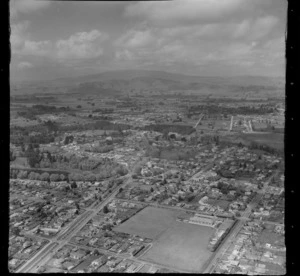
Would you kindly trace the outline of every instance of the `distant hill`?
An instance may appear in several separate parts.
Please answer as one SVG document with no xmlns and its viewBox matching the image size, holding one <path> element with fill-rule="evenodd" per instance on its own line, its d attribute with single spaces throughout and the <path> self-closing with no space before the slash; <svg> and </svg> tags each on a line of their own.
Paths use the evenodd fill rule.
<svg viewBox="0 0 300 276">
<path fill-rule="evenodd" d="M 172 73 L 161 71 L 133 70 L 119 70 L 90 75 L 81 76 L 69 78 L 62 78 L 49 81 L 41 81 L 41 82 L 18 84 L 18 89 L 27 87 L 66 87 L 68 92 L 97 92 L 105 94 L 118 93 L 126 91 L 138 91 L 157 90 L 161 91 L 174 90 L 199 90 L 203 89 L 215 90 L 224 90 L 239 91 L 240 87 L 243 92 L 248 89 L 263 90 L 284 89 L 285 81 L 283 77 L 279 78 L 259 76 L 212 77 L 200 76 L 190 76 L 182 74 Z M 41 89 L 44 91 L 50 91 L 53 89 Z"/>
</svg>

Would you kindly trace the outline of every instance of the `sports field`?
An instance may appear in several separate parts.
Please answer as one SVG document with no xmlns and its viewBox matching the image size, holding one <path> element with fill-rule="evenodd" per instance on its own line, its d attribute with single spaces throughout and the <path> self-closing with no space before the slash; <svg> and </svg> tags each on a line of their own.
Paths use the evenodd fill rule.
<svg viewBox="0 0 300 276">
<path fill-rule="evenodd" d="M 176 221 L 177 216 L 182 212 L 159 208 L 147 207 L 136 215 L 125 222 L 121 225 L 114 228 L 114 231 L 118 231 L 137 235 L 153 239 L 153 245 L 140 259 L 151 262 L 155 264 L 160 264 L 172 269 L 185 272 L 201 272 L 201 268 L 211 255 L 212 253 L 207 248 L 209 239 L 215 230 L 209 227 L 185 223 Z"/>
<path fill-rule="evenodd" d="M 246 141 L 251 142 L 253 141 L 258 143 L 265 144 L 274 148 L 279 149 L 283 149 L 284 147 L 284 134 L 282 133 L 243 133 L 240 137 Z"/>
<path fill-rule="evenodd" d="M 212 254 L 207 248 L 208 242 L 210 237 L 213 233 L 214 229 L 204 226 L 195 225 L 181 222 L 175 222 L 171 228 L 164 232 L 154 244 L 152 247 L 141 259 L 159 264 L 165 265 L 173 269 L 183 270 L 189 272 L 201 272 L 204 264 Z"/>
<path fill-rule="evenodd" d="M 157 238 L 161 234 L 175 223 L 177 217 L 180 213 L 179 211 L 175 211 L 167 209 L 151 207 L 147 207 L 131 218 L 113 229 L 115 231 L 127 233 L 153 239 Z"/>
</svg>

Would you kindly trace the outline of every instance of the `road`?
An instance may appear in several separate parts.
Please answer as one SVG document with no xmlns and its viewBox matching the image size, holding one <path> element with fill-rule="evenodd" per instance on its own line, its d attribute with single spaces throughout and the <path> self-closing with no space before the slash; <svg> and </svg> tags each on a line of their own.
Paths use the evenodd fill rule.
<svg viewBox="0 0 300 276">
<path fill-rule="evenodd" d="M 56 242 L 52 242 L 47 246 L 40 252 L 31 259 L 16 271 L 16 273 L 22 272 L 23 273 L 30 272 L 31 269 L 35 266 L 39 264 L 45 256 L 52 252 L 57 248 L 59 244 Z"/>
<path fill-rule="evenodd" d="M 27 261 L 23 266 L 19 268 L 17 272 L 30 272 L 32 273 L 37 272 L 38 268 L 42 266 L 49 260 L 52 255 L 54 249 L 56 251 L 61 248 L 66 244 L 67 244 L 72 237 L 74 233 L 75 233 L 79 230 L 94 216 L 107 204 L 108 204 L 110 200 L 114 198 L 117 193 L 118 193 L 120 188 L 124 188 L 128 183 L 128 182 L 132 181 L 131 174 L 125 176 L 120 178 L 126 179 L 123 184 L 117 186 L 111 194 L 99 205 L 97 209 L 93 210 L 88 210 L 72 223 L 66 230 L 66 231 L 56 238 L 52 238 L 52 243 L 45 248 L 45 249 L 40 252 L 33 258 Z"/>
<path fill-rule="evenodd" d="M 218 260 L 221 259 L 224 254 L 230 246 L 230 245 L 234 243 L 235 240 L 234 240 L 239 231 L 241 230 L 246 220 L 248 220 L 250 216 L 252 211 L 257 205 L 262 198 L 264 193 L 263 194 L 263 190 L 262 190 L 257 193 L 257 194 L 248 205 L 248 206 L 245 211 L 241 213 L 241 217 L 239 219 L 237 223 L 225 239 L 220 245 L 216 252 L 214 254 L 212 258 L 209 262 L 208 266 L 204 269 L 203 273 L 211 273 L 213 269 L 216 265 Z M 265 185 L 265 187 L 269 185 L 270 182 L 273 175 L 273 173 L 271 177 L 270 177 Z"/>
<path fill-rule="evenodd" d="M 108 250 L 96 248 L 97 250 L 101 253 L 106 255 L 113 256 L 117 258 L 122 258 L 134 261 L 134 262 L 139 264 L 139 266 L 136 270 L 136 272 L 143 266 L 147 264 L 148 265 L 153 266 L 153 262 L 149 262 L 144 260 L 139 259 L 145 254 L 145 252 L 140 256 L 136 258 L 137 257 L 134 257 L 128 253 L 116 253 Z M 75 244 L 71 243 L 69 243 L 78 247 L 92 251 L 95 249 L 94 247 L 92 247 L 81 245 L 79 246 Z M 155 262 L 155 267 L 160 268 L 165 268 L 173 270 L 172 268 L 166 265 L 156 264 Z M 145 251 L 147 252 L 150 248 L 149 248 Z M 184 272 L 188 272 L 186 271 L 181 271 Z"/>
</svg>

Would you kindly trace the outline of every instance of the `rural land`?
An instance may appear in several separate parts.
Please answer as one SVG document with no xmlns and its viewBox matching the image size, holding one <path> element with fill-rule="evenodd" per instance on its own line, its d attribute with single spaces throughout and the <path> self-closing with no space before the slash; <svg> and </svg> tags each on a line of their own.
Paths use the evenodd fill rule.
<svg viewBox="0 0 300 276">
<path fill-rule="evenodd" d="M 235 77 L 202 77 L 155 71 L 120 70 L 74 78 L 62 78 L 49 81 L 23 81 L 11 83 L 10 105 L 10 134 L 9 271 L 16 273 L 83 273 L 100 272 L 183 273 L 218 273 L 260 275 L 282 275 L 286 273 L 286 251 L 284 235 L 284 127 L 285 99 L 283 78 L 243 76 Z"/>
</svg>

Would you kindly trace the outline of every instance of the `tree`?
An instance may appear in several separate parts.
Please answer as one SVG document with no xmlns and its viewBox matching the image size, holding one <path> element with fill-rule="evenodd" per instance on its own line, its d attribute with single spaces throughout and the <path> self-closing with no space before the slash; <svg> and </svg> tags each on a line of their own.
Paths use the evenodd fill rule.
<svg viewBox="0 0 300 276">
<path fill-rule="evenodd" d="M 60 180 L 60 178 L 59 174 L 51 174 L 50 177 L 50 181 L 52 182 L 56 182 Z"/>
<path fill-rule="evenodd" d="M 74 189 L 78 188 L 77 187 L 76 181 L 75 183 L 74 180 L 71 184 L 71 188 Z"/>
<path fill-rule="evenodd" d="M 92 255 L 97 256 L 101 255 L 100 254 L 99 250 L 95 249 L 92 251 Z"/>
<path fill-rule="evenodd" d="M 240 212 L 236 212 L 235 216 L 236 214 L 236 217 L 241 217 L 241 216 Z"/>
<path fill-rule="evenodd" d="M 193 193 L 194 191 L 192 187 L 190 185 L 189 190 L 189 191 Z"/>
<path fill-rule="evenodd" d="M 94 174 L 90 173 L 88 175 L 87 173 L 84 177 L 85 181 L 87 181 L 91 182 L 96 181 L 96 176 Z"/>
<path fill-rule="evenodd" d="M 27 173 L 28 175 L 27 171 L 20 171 L 17 176 L 17 178 L 24 179 L 28 178 L 27 177 Z"/>
<path fill-rule="evenodd" d="M 40 179 L 43 181 L 49 181 L 50 178 L 49 173 L 45 172 L 41 174 Z"/>
<path fill-rule="evenodd" d="M 105 213 L 105 214 L 109 212 L 109 210 L 106 204 L 103 208 L 103 213 Z"/>
<path fill-rule="evenodd" d="M 133 172 L 134 174 L 139 175 L 140 175 L 142 168 L 140 165 L 138 165 L 134 167 Z"/>
<path fill-rule="evenodd" d="M 123 188 L 120 188 L 119 191 L 120 194 L 123 190 Z"/>
<path fill-rule="evenodd" d="M 48 132 L 57 132 L 58 130 L 58 124 L 52 121 L 48 120 L 48 121 L 44 123 L 44 125 L 47 129 Z"/>
<path fill-rule="evenodd" d="M 40 162 L 40 156 L 39 149 L 34 150 L 33 146 L 31 145 L 33 144 L 29 144 L 29 145 L 26 151 L 26 155 L 28 162 L 30 166 L 30 167 L 34 168 L 36 164 Z"/>
<path fill-rule="evenodd" d="M 187 201 L 190 202 L 196 197 L 194 195 L 190 195 L 187 197 Z"/>
<path fill-rule="evenodd" d="M 69 180 L 78 181 L 83 181 L 84 179 L 82 175 L 80 174 L 71 173 L 70 175 L 69 173 Z"/>
<path fill-rule="evenodd" d="M 152 186 L 150 190 L 152 194 L 154 191 L 153 187 Z"/>
<path fill-rule="evenodd" d="M 36 180 L 36 173 L 34 172 L 30 172 L 28 176 L 29 179 L 32 180 Z"/>
<path fill-rule="evenodd" d="M 13 152 L 13 151 L 10 150 L 10 161 L 14 161 L 16 158 L 16 157 Z"/>
<path fill-rule="evenodd" d="M 73 142 L 74 140 L 74 136 L 70 135 L 71 136 L 66 136 L 64 142 L 65 146 L 66 145 Z"/>
</svg>

